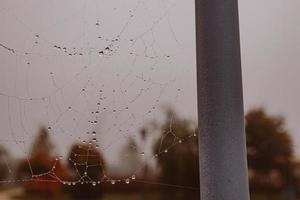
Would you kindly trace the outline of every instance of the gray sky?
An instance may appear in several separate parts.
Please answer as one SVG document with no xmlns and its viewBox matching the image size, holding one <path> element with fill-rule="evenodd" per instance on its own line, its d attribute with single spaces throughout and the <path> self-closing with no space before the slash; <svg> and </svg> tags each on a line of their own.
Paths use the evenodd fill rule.
<svg viewBox="0 0 300 200">
<path fill-rule="evenodd" d="M 196 119 L 195 35 L 194 18 L 194 0 L 154 0 L 150 1 L 138 0 L 88 0 L 68 0 L 64 1 L 56 0 L 49 1 L 31 0 L 24 2 L 9 0 L 1 0 L 0 15 L 0 41 L 1 45 L 0 54 L 1 63 L 0 68 L 0 126 L 2 132 L 0 138 L 3 144 L 22 154 L 28 149 L 39 125 L 43 124 L 51 127 L 52 134 L 60 153 L 65 152 L 68 144 L 75 140 L 83 140 L 90 137 L 85 132 L 96 130 L 102 134 L 97 137 L 107 153 L 118 153 L 127 136 L 138 137 L 138 130 L 146 121 L 162 118 L 161 106 L 167 104 L 173 105 L 182 116 Z M 300 42 L 298 38 L 300 34 L 299 17 L 300 2 L 296 0 L 239 0 L 245 110 L 262 105 L 271 113 L 283 115 L 287 120 L 287 126 L 293 136 L 298 155 L 300 155 L 300 142 L 298 120 L 300 109 L 297 104 L 300 99 L 298 92 L 298 85 Z M 92 113 L 101 108 L 101 114 L 96 118 Z M 98 120 L 99 124 L 89 124 L 88 120 Z M 19 142 L 15 147 L 15 140 L 25 141 L 25 145 Z M 105 52 L 107 46 L 111 51 Z M 96 105 L 100 100 L 101 106 Z M 102 50 L 104 55 L 99 55 Z M 67 53 L 63 51 L 65 46 Z M 15 53 L 10 52 L 13 48 Z"/>
<path fill-rule="evenodd" d="M 244 88 L 244 100 L 246 110 L 253 107 L 260 106 L 264 107 L 272 114 L 285 116 L 287 127 L 293 137 L 298 158 L 300 154 L 300 145 L 299 126 L 300 108 L 299 104 L 300 100 L 299 86 L 300 62 L 300 41 L 299 37 L 300 33 L 300 13 L 299 15 L 300 3 L 298 0 L 239 0 L 240 14 L 240 23 Z"/>
</svg>

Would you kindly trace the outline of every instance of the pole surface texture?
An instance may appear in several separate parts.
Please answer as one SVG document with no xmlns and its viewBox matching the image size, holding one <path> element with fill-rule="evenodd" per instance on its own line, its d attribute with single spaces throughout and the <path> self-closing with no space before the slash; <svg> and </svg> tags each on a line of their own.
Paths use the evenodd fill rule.
<svg viewBox="0 0 300 200">
<path fill-rule="evenodd" d="M 200 167 L 200 182 L 201 200 L 249 200 L 249 195 L 246 154 L 244 125 L 243 98 L 242 87 L 241 66 L 239 32 L 238 11 L 238 5 L 237 0 L 196 0 L 196 22 L 197 56 L 198 114 L 199 129 Z"/>
</svg>

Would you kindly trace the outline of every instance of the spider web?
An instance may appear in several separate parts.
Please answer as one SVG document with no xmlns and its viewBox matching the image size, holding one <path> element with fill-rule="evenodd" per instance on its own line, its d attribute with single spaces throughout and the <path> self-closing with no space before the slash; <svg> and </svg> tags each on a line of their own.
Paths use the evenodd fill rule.
<svg viewBox="0 0 300 200">
<path fill-rule="evenodd" d="M 163 119 L 160 109 L 164 103 L 176 107 L 182 106 L 184 76 L 193 73 L 193 64 L 188 71 L 183 68 L 173 69 L 182 63 L 184 48 L 178 38 L 169 15 L 177 5 L 178 0 L 135 0 L 125 1 L 121 0 L 107 1 L 52 1 L 43 2 L 30 0 L 20 7 L 16 1 L 9 1 L 0 11 L 1 18 L 0 53 L 2 62 L 0 70 L 0 85 L 1 129 L 0 144 L 20 157 L 25 157 L 31 173 L 29 177 L 14 180 L 10 179 L 0 180 L 2 182 L 47 181 L 56 181 L 69 185 L 80 183 L 99 184 L 103 182 L 128 182 L 134 180 L 141 169 L 162 154 L 166 153 L 196 134 L 194 133 L 183 140 L 172 129 L 172 119 L 166 132 L 160 139 L 162 143 L 166 135 L 174 138 L 172 144 L 153 155 L 150 149 L 151 143 L 142 146 L 133 143 L 130 147 L 137 152 L 140 160 L 131 173 L 117 179 L 104 169 L 100 180 L 95 180 L 89 176 L 88 168 L 103 166 L 101 159 L 97 163 L 89 164 L 87 160 L 94 156 L 91 149 L 96 149 L 103 153 L 108 163 L 118 163 L 116 156 L 129 139 L 141 140 L 139 131 L 148 120 Z M 55 143 L 55 161 L 50 169 L 42 173 L 35 173 L 31 168 L 30 149 L 40 125 L 45 125 L 51 138 Z M 57 163 L 67 159 L 67 150 L 76 141 L 86 153 L 82 154 L 71 151 L 70 161 L 79 174 L 78 180 L 68 181 L 56 174 Z M 16 170 L 5 160 L 7 170 L 11 171 Z M 84 166 L 86 170 L 82 173 L 78 171 L 79 166 Z M 78 161 L 75 157 L 82 157 L 85 161 Z"/>
</svg>

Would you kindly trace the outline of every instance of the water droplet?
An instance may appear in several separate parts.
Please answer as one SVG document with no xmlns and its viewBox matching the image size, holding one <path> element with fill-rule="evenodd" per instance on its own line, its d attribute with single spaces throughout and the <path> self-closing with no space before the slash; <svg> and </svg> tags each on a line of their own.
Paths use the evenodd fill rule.
<svg viewBox="0 0 300 200">
<path fill-rule="evenodd" d="M 177 141 L 180 143 L 182 143 L 182 140 Z"/>
<path fill-rule="evenodd" d="M 111 51 L 109 47 L 106 47 L 104 51 L 105 55 L 106 54 L 110 53 L 108 52 Z"/>
<path fill-rule="evenodd" d="M 115 185 L 114 184 L 117 182 L 115 180 L 111 180 L 111 184 Z"/>
<path fill-rule="evenodd" d="M 128 180 L 127 178 L 125 181 L 126 184 L 129 184 L 130 182 L 129 178 Z"/>
<path fill-rule="evenodd" d="M 168 151 L 168 149 L 165 149 L 164 152 L 167 153 Z"/>
<path fill-rule="evenodd" d="M 131 178 L 133 180 L 137 179 L 135 178 L 137 177 L 133 174 Z"/>
<path fill-rule="evenodd" d="M 141 155 L 144 156 L 146 154 L 143 152 L 141 152 Z"/>
<path fill-rule="evenodd" d="M 95 186 L 96 186 L 96 182 L 92 182 L 92 185 Z"/>
</svg>

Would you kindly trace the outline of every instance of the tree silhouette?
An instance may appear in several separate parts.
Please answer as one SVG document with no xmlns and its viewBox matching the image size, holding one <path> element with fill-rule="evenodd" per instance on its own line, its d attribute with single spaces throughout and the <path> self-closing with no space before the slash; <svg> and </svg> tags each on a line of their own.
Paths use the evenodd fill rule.
<svg viewBox="0 0 300 200">
<path fill-rule="evenodd" d="M 57 158 L 53 154 L 54 146 L 50 140 L 49 134 L 46 128 L 42 127 L 41 128 L 37 136 L 33 142 L 30 153 L 26 159 L 21 160 L 17 171 L 17 175 L 19 179 L 24 180 L 33 180 L 31 181 L 25 182 L 25 189 L 29 192 L 34 192 L 34 194 L 49 195 L 58 195 L 61 191 L 61 185 L 56 178 L 57 177 L 64 178 L 65 174 L 65 169 Z M 41 179 L 45 180 L 44 182 L 34 181 L 36 179 Z M 45 181 L 48 180 L 49 182 Z"/>
<path fill-rule="evenodd" d="M 127 143 L 125 145 L 121 150 L 120 157 L 119 165 L 123 167 L 119 170 L 119 175 L 128 176 L 135 172 L 135 171 L 142 161 L 141 160 L 140 154 L 137 143 L 136 142 L 133 138 L 129 138 Z"/>
<path fill-rule="evenodd" d="M 199 199 L 199 190 L 192 191 L 194 190 L 178 189 L 182 186 L 194 188 L 199 188 L 199 162 L 198 145 L 196 137 L 192 137 L 196 130 L 192 128 L 194 123 L 189 120 L 179 118 L 173 110 L 169 109 L 166 112 L 166 121 L 161 125 L 156 125 L 160 134 L 159 139 L 154 143 L 153 150 L 154 154 L 161 154 L 157 158 L 159 172 L 159 181 L 166 184 L 180 186 L 174 190 L 170 190 L 161 197 L 164 199 Z M 175 142 L 177 144 L 173 148 L 169 148 L 174 145 Z"/>
<path fill-rule="evenodd" d="M 41 155 L 46 155 L 50 157 L 53 155 L 51 155 L 53 152 L 54 146 L 50 140 L 49 134 L 46 128 L 45 127 L 41 127 L 40 131 L 39 131 L 38 135 L 34 141 L 31 148 L 30 157 L 35 157 Z"/>
<path fill-rule="evenodd" d="M 70 168 L 72 172 L 72 177 L 73 181 L 78 181 L 82 182 L 68 188 L 71 195 L 74 199 L 91 199 L 100 198 L 102 194 L 101 187 L 99 184 L 97 187 L 92 186 L 93 183 L 96 183 L 102 179 L 104 175 L 105 166 L 105 162 L 102 154 L 92 145 L 74 144 L 71 148 L 68 158 L 69 169 Z"/>
<path fill-rule="evenodd" d="M 30 153 L 28 159 L 23 160 L 21 163 L 20 167 L 19 172 L 26 176 L 29 179 L 32 175 L 36 175 L 48 172 L 52 167 L 55 163 L 55 159 L 52 155 L 52 152 L 54 147 L 49 137 L 48 132 L 46 128 L 42 127 L 39 132 L 37 136 L 33 142 Z"/>
<path fill-rule="evenodd" d="M 295 184 L 295 178 L 293 174 L 293 146 L 291 138 L 284 126 L 284 120 L 280 117 L 269 116 L 263 109 L 260 108 L 249 111 L 246 116 L 246 127 L 247 149 L 247 154 L 250 178 L 250 185 L 252 189 L 275 190 L 281 189 Z"/>
<path fill-rule="evenodd" d="M 8 178 L 8 177 L 11 172 L 10 165 L 9 167 L 10 156 L 7 150 L 2 146 L 0 146 L 0 180 L 4 180 Z"/>
</svg>

